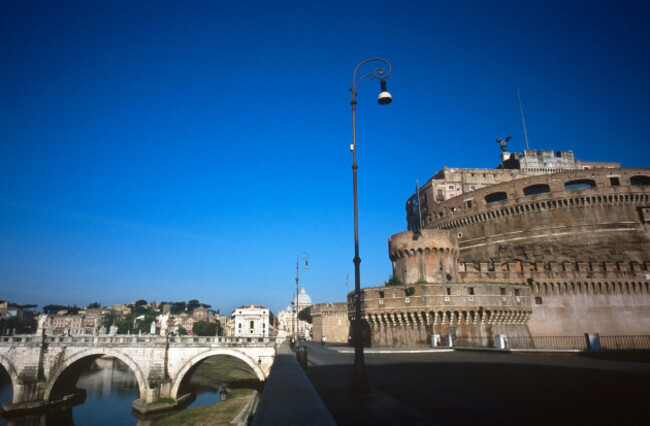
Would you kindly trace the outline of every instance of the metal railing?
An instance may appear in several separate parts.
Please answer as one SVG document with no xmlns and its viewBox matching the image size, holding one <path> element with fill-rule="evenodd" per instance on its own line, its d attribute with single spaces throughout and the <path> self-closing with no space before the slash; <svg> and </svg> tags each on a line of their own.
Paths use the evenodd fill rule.
<svg viewBox="0 0 650 426">
<path fill-rule="evenodd" d="M 507 347 L 511 349 L 580 349 L 584 350 L 588 349 L 585 336 L 537 336 L 533 337 L 507 337 Z"/>
<path fill-rule="evenodd" d="M 531 349 L 554 350 L 568 350 L 572 349 L 581 350 L 585 350 L 589 349 L 587 339 L 584 335 L 582 336 L 537 336 L 533 337 L 523 336 L 512 337 L 506 336 L 507 349 Z M 627 336 L 599 336 L 601 349 L 613 350 L 632 349 L 650 350 L 650 335 L 631 335 Z M 459 347 L 475 347 L 492 348 L 496 347 L 495 339 L 490 337 L 480 337 L 460 338 L 455 339 L 454 346 Z"/>
<path fill-rule="evenodd" d="M 650 349 L 650 335 L 631 335 L 627 336 L 600 336 L 601 349 Z"/>
</svg>

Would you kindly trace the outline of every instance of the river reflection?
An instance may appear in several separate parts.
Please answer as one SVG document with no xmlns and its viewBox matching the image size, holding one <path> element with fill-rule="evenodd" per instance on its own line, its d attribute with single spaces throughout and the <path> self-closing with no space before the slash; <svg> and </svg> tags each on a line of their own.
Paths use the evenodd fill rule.
<svg viewBox="0 0 650 426">
<path fill-rule="evenodd" d="M 53 409 L 43 414 L 0 420 L 0 425 L 23 426 L 37 424 L 51 426 L 74 425 L 80 426 L 87 425 L 97 426 L 134 425 L 139 420 L 131 414 L 133 401 L 139 397 L 137 381 L 133 373 L 128 366 L 116 358 L 108 357 L 103 357 L 95 360 L 82 372 L 76 386 L 86 390 L 86 399 L 84 403 L 73 407 Z M 195 393 L 196 398 L 189 406 L 195 406 L 212 404 L 219 401 L 219 390 L 218 383 L 198 374 L 194 374 L 191 378 L 188 386 L 191 391 Z M 10 401 L 12 397 L 12 391 L 9 377 L 5 371 L 0 371 L 0 402 Z M 146 424 L 155 424 L 153 421 Z"/>
</svg>

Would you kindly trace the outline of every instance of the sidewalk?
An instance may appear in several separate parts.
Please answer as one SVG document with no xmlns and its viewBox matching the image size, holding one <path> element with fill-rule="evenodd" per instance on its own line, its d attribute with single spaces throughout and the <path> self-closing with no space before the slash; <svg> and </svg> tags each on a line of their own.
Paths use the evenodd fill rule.
<svg viewBox="0 0 650 426">
<path fill-rule="evenodd" d="M 420 353 L 436 353 L 453 352 L 454 348 L 443 347 L 429 348 L 421 347 L 423 348 L 364 348 L 364 353 L 390 354 L 394 353 L 397 354 Z M 323 348 L 344 354 L 354 354 L 355 350 L 354 347 L 333 345 L 325 345 Z"/>
<path fill-rule="evenodd" d="M 433 348 L 422 347 L 418 348 L 364 348 L 364 353 L 375 354 L 398 354 L 421 353 L 443 353 L 457 351 L 478 351 L 504 353 L 588 353 L 595 352 L 584 349 L 521 349 L 509 348 L 503 349 L 483 347 L 462 347 L 458 346 L 454 347 L 441 346 Z M 326 344 L 323 348 L 343 354 L 354 354 L 354 348 L 346 344 Z M 599 352 L 607 352 L 605 349 Z"/>
</svg>

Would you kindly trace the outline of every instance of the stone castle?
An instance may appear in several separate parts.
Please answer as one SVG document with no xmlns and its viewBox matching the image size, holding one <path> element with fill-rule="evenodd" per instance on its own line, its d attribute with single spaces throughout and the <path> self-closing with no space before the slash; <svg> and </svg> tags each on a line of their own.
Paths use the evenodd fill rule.
<svg viewBox="0 0 650 426">
<path fill-rule="evenodd" d="M 432 335 L 489 340 L 500 334 L 511 337 L 531 338 L 537 336 L 582 336 L 585 332 L 609 336 L 650 335 L 650 168 L 621 168 L 619 163 L 581 162 L 569 151 L 544 151 L 526 150 L 521 154 L 510 154 L 502 147 L 501 161 L 497 169 L 461 169 L 444 167 L 413 194 L 406 203 L 408 231 L 393 235 L 388 242 L 394 285 L 362 289 L 362 316 L 365 321 L 364 340 L 372 346 L 409 346 L 430 344 Z M 348 316 L 354 320 L 353 294 L 348 294 Z"/>
</svg>

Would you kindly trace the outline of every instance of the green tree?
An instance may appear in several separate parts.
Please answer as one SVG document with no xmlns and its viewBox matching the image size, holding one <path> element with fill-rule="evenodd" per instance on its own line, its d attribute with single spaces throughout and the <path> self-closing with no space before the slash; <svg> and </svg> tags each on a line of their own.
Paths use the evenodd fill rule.
<svg viewBox="0 0 650 426">
<path fill-rule="evenodd" d="M 116 312 L 112 310 L 108 310 L 105 314 L 103 314 L 101 318 L 98 319 L 98 325 L 99 329 L 104 328 L 108 331 L 111 326 L 117 323 L 118 316 L 117 312 Z"/>
<path fill-rule="evenodd" d="M 133 333 L 134 329 L 134 321 L 135 315 L 132 313 L 125 315 L 120 318 L 117 323 L 118 329 L 118 334 L 124 334 Z"/>
<path fill-rule="evenodd" d="M 0 333 L 4 334 L 13 332 L 15 334 L 23 334 L 26 330 L 24 324 L 22 320 L 16 316 L 13 316 L 8 318 L 0 320 Z"/>
<path fill-rule="evenodd" d="M 106 331 L 109 331 L 111 326 L 116 326 L 118 334 L 126 334 L 133 331 L 134 316 L 132 313 L 127 315 L 122 315 L 115 311 L 111 310 L 104 314 L 99 321 L 99 328 L 106 328 Z"/>
<path fill-rule="evenodd" d="M 184 302 L 173 302 L 171 305 L 170 309 L 170 313 L 173 315 L 178 315 L 185 312 L 186 310 L 186 303 Z"/>
<path fill-rule="evenodd" d="M 312 324 L 312 317 L 310 311 L 311 311 L 311 307 L 307 307 L 299 312 L 297 317 L 301 320 L 308 322 L 310 324 Z"/>
<path fill-rule="evenodd" d="M 391 275 L 388 280 L 384 282 L 384 285 L 387 286 L 396 286 L 403 285 L 403 284 L 399 278 L 398 278 L 393 275 Z"/>
<path fill-rule="evenodd" d="M 101 308 L 101 306 L 99 302 L 92 302 L 94 303 L 90 303 L 87 307 L 87 309 L 97 309 Z"/>
<path fill-rule="evenodd" d="M 195 309 L 201 305 L 199 301 L 200 300 L 194 299 L 187 301 L 187 309 L 188 313 L 190 313 Z"/>
<path fill-rule="evenodd" d="M 144 315 L 144 317 L 138 320 L 136 320 L 135 325 L 133 330 L 135 334 L 139 332 L 145 333 L 149 333 L 151 324 L 155 320 L 158 315 L 158 312 L 151 308 L 148 308 L 144 313 L 138 316 Z"/>
<path fill-rule="evenodd" d="M 187 331 L 184 327 L 180 326 L 179 326 L 177 330 L 177 333 L 180 335 L 187 335 Z"/>
<path fill-rule="evenodd" d="M 144 314 L 151 308 L 147 308 L 143 305 L 134 305 L 132 308 L 132 312 L 134 313 L 136 317 Z"/>
<path fill-rule="evenodd" d="M 199 321 L 193 325 L 193 334 L 200 336 L 215 336 L 217 333 L 217 323 L 205 321 Z"/>
</svg>

